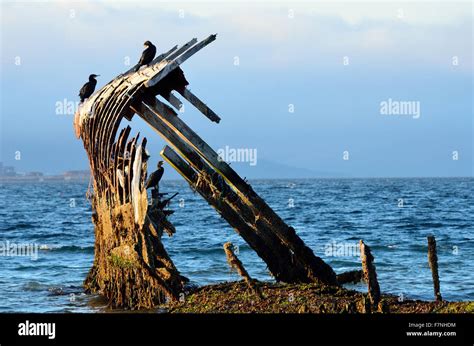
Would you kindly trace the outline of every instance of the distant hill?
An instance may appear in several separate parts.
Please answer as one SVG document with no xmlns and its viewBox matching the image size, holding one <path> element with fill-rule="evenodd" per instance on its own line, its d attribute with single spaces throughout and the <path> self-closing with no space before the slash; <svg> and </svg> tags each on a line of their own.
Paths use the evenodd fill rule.
<svg viewBox="0 0 474 346">
<path fill-rule="evenodd" d="M 347 177 L 347 175 L 333 172 L 323 171 L 317 171 L 304 168 L 300 168 L 271 161 L 262 159 L 258 159 L 258 163 L 254 166 L 250 166 L 249 163 L 242 163 L 234 162 L 229 165 L 243 178 L 252 179 L 283 179 L 312 178 Z M 180 177 L 180 175 L 170 167 L 167 165 L 164 179 L 176 179 Z"/>
</svg>

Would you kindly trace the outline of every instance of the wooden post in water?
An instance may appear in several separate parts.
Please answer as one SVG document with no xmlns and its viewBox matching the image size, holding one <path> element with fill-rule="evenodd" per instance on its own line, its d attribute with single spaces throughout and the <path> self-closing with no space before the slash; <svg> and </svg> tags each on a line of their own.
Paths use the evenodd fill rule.
<svg viewBox="0 0 474 346">
<path fill-rule="evenodd" d="M 432 277 L 434 286 L 434 293 L 436 301 L 442 301 L 442 297 L 440 291 L 440 284 L 438 270 L 438 262 L 436 246 L 436 241 L 434 236 L 427 236 L 428 244 L 428 260 L 430 268 L 432 273 Z"/>
<path fill-rule="evenodd" d="M 374 259 L 372 255 L 369 247 L 360 239 L 360 247 L 362 267 L 365 282 L 367 282 L 369 299 L 370 299 L 371 305 L 377 309 L 380 298 L 380 289 L 376 273 L 376 269 L 373 263 Z"/>
<path fill-rule="evenodd" d="M 235 269 L 239 275 L 243 278 L 249 288 L 254 292 L 255 292 L 260 299 L 263 299 L 262 293 L 257 286 L 244 267 L 242 263 L 235 254 L 233 250 L 234 245 L 230 242 L 226 242 L 223 247 L 227 258 L 227 261 L 231 269 Z"/>
</svg>

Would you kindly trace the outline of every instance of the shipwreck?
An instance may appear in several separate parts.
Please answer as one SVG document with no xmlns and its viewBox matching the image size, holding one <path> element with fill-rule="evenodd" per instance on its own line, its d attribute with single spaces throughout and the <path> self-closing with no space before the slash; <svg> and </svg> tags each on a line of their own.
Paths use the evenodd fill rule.
<svg viewBox="0 0 474 346">
<path fill-rule="evenodd" d="M 277 281 L 289 283 L 308 282 L 337 285 L 336 275 L 332 268 L 308 248 L 291 226 L 286 224 L 258 194 L 196 133 L 177 115 L 182 103 L 179 96 L 185 99 L 211 121 L 218 123 L 222 119 L 190 90 L 181 66 L 184 62 L 216 39 L 216 35 L 212 35 L 201 41 L 194 39 L 180 47 L 176 46 L 158 56 L 147 66 L 136 72 L 132 69 L 118 76 L 98 90 L 81 105 L 75 115 L 74 124 L 77 137 L 82 139 L 90 164 L 91 177 L 90 196 L 93 212 L 92 220 L 95 228 L 95 254 L 93 265 L 84 283 L 87 292 L 99 293 L 107 298 L 111 307 L 132 309 L 151 308 L 169 299 L 178 300 L 188 279 L 181 275 L 161 242 L 163 232 L 173 235 L 176 230 L 163 211 L 148 204 L 145 182 L 147 173 L 146 138 L 141 138 L 139 133 L 132 135 L 132 128 L 126 123 L 137 115 L 167 142 L 160 154 L 229 224 L 249 245 L 267 265 L 270 272 Z"/>
</svg>

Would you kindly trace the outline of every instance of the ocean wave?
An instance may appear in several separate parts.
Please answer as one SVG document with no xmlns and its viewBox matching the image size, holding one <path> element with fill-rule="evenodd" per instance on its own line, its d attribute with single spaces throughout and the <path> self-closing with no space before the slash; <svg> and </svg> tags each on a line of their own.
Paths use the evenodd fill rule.
<svg viewBox="0 0 474 346">
<path fill-rule="evenodd" d="M 36 227 L 37 226 L 35 223 L 23 222 L 19 222 L 8 226 L 4 228 L 2 228 L 2 230 L 7 231 L 11 231 L 23 229 L 31 229 Z"/>
<path fill-rule="evenodd" d="M 49 295 L 55 296 L 72 295 L 76 296 L 77 295 L 83 295 L 84 293 L 84 288 L 80 286 L 56 286 L 52 287 L 48 287 Z"/>
<path fill-rule="evenodd" d="M 446 226 L 442 223 L 438 222 L 423 222 L 419 224 L 420 227 L 429 228 L 440 228 Z"/>
<path fill-rule="evenodd" d="M 62 252 L 83 253 L 93 253 L 94 251 L 94 246 L 82 246 L 70 245 L 58 246 L 40 245 L 40 250 L 46 251 L 57 252 L 64 253 Z"/>
<path fill-rule="evenodd" d="M 17 271 L 30 271 L 38 269 L 40 267 L 37 265 L 26 265 L 20 264 L 14 269 Z"/>
<path fill-rule="evenodd" d="M 181 246 L 171 250 L 167 250 L 171 253 L 170 254 L 178 256 L 186 257 L 190 255 L 194 255 L 196 257 L 194 258 L 199 258 L 212 255 L 221 255 L 225 256 L 223 248 L 219 246 L 220 247 L 199 248 L 189 248 L 185 246 Z M 239 252 L 243 250 L 239 248 Z"/>
<path fill-rule="evenodd" d="M 35 281 L 29 281 L 22 286 L 23 290 L 28 291 L 43 291 L 48 289 L 48 285 Z"/>
</svg>

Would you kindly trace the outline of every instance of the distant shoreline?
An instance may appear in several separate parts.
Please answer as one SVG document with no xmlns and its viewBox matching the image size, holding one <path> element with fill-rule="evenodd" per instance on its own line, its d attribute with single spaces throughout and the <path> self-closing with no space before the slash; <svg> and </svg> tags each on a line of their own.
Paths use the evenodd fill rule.
<svg viewBox="0 0 474 346">
<path fill-rule="evenodd" d="M 76 177 L 54 176 L 16 176 L 8 177 L 0 177 L 0 183 L 5 183 L 28 182 L 88 182 L 90 178 L 88 177 Z"/>
<path fill-rule="evenodd" d="M 248 181 L 290 181 L 313 180 L 366 180 L 371 179 L 375 180 L 380 179 L 392 179 L 390 180 L 403 179 L 474 179 L 474 176 L 441 176 L 437 177 L 320 177 L 298 178 L 248 178 Z M 0 183 L 34 182 L 88 182 L 91 177 L 69 177 L 61 175 L 48 176 L 0 176 Z M 163 179 L 163 182 L 175 182 L 182 181 L 182 179 Z"/>
</svg>

